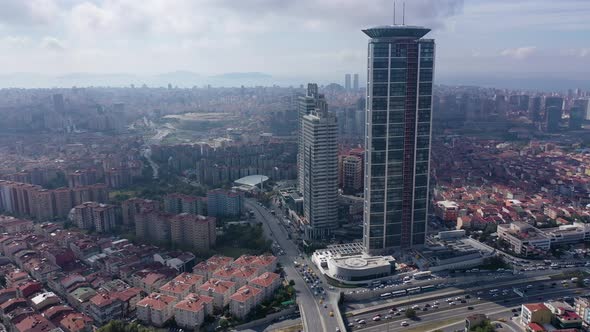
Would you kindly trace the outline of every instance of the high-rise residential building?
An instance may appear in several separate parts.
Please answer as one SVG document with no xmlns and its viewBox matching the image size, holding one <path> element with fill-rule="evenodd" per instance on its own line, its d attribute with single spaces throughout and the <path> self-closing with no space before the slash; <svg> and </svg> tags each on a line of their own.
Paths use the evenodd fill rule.
<svg viewBox="0 0 590 332">
<path fill-rule="evenodd" d="M 339 159 L 339 179 L 340 185 L 343 190 L 345 194 L 354 194 L 358 192 L 362 189 L 363 177 L 363 161 L 361 157 L 354 155 L 349 154 L 345 155 L 341 155 Z"/>
<path fill-rule="evenodd" d="M 432 93 L 435 44 L 433 39 L 422 39 L 431 29 L 416 26 L 395 25 L 370 28 L 362 31 L 371 38 L 368 43 L 368 70 L 365 148 L 365 191 L 363 244 L 366 252 L 370 254 L 386 253 L 397 248 L 421 247 L 425 242 L 427 218 L 432 102 Z"/>
<path fill-rule="evenodd" d="M 185 213 L 181 213 L 170 218 L 170 230 L 171 242 L 174 244 L 187 246 L 197 249 L 209 250 L 215 243 L 216 237 L 215 228 L 216 220 L 212 217 L 207 217 Z"/>
<path fill-rule="evenodd" d="M 588 99 L 575 99 L 574 102 L 573 106 L 581 108 L 584 115 L 584 119 L 586 120 L 590 120 L 590 100 Z"/>
<path fill-rule="evenodd" d="M 242 192 L 220 189 L 209 190 L 207 194 L 207 199 L 208 215 L 215 217 L 238 217 L 243 213 L 244 198 Z"/>
<path fill-rule="evenodd" d="M 304 177 L 303 168 L 303 129 L 302 122 L 305 115 L 309 114 L 316 109 L 320 109 L 320 111 L 327 109 L 327 104 L 324 95 L 319 93 L 317 84 L 313 83 L 308 83 L 306 95 L 298 97 L 298 123 L 297 127 L 298 137 L 298 158 L 297 162 L 298 172 L 298 181 L 299 191 L 303 193 L 303 181 Z"/>
<path fill-rule="evenodd" d="M 115 211 L 116 207 L 114 205 L 97 203 L 98 202 L 85 202 L 85 203 L 78 205 L 73 208 L 73 214 L 70 216 L 71 220 L 75 222 L 80 229 L 91 229 L 101 233 L 113 231 L 116 225 L 116 216 Z"/>
<path fill-rule="evenodd" d="M 346 91 L 350 91 L 351 89 L 351 74 L 345 74 L 345 89 Z"/>
<path fill-rule="evenodd" d="M 121 204 L 121 208 L 122 214 L 123 224 L 128 225 L 135 225 L 135 216 L 142 212 L 153 211 L 157 210 L 159 205 L 156 201 L 134 197 L 124 201 Z"/>
<path fill-rule="evenodd" d="M 178 193 L 174 193 L 164 196 L 164 208 L 165 212 L 174 213 L 174 214 L 187 213 L 197 215 L 205 215 L 207 198 L 206 197 L 202 197 L 186 195 Z"/>
<path fill-rule="evenodd" d="M 334 229 L 338 227 L 338 126 L 336 116 L 325 108 L 321 110 L 317 109 L 310 114 L 304 116 L 302 124 L 303 130 L 303 196 L 304 218 L 306 223 L 305 236 L 309 239 L 323 239 L 328 237 Z"/>
<path fill-rule="evenodd" d="M 547 118 L 547 111 L 550 107 L 554 107 L 558 109 L 559 109 L 560 113 L 563 109 L 563 105 L 564 101 L 562 97 L 554 96 L 546 96 L 544 102 L 544 109 L 546 113 L 544 118 Z"/>
<path fill-rule="evenodd" d="M 354 91 L 358 91 L 359 89 L 359 74 L 357 73 L 356 72 L 353 76 L 353 89 Z"/>
</svg>

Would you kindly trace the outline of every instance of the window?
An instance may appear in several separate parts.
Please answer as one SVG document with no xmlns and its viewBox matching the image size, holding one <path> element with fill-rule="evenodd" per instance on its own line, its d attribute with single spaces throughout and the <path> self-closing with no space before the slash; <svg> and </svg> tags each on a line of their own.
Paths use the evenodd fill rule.
<svg viewBox="0 0 590 332">
<path fill-rule="evenodd" d="M 393 124 L 389 124 L 389 131 L 388 135 L 391 137 L 392 136 L 403 136 L 404 134 L 404 128 L 403 124 L 399 124 L 395 123 Z"/>
<path fill-rule="evenodd" d="M 427 182 L 428 176 L 424 174 L 425 175 L 416 175 L 415 178 L 415 186 L 427 186 Z"/>
<path fill-rule="evenodd" d="M 413 237 L 413 244 L 416 245 L 420 245 L 424 244 L 425 240 L 425 234 L 423 233 L 419 233 L 421 234 L 415 234 Z"/>
<path fill-rule="evenodd" d="M 386 148 L 386 143 L 385 138 L 372 138 L 372 148 L 375 150 L 385 150 Z"/>
<path fill-rule="evenodd" d="M 384 234 L 384 229 L 382 225 L 377 225 L 377 227 L 373 227 L 373 225 L 371 225 L 370 230 L 370 236 L 373 237 L 382 237 Z"/>
<path fill-rule="evenodd" d="M 394 96 L 403 97 L 406 95 L 406 83 L 390 83 L 390 96 Z"/>
<path fill-rule="evenodd" d="M 431 114 L 431 113 L 430 109 L 425 109 L 423 110 L 418 110 L 418 122 L 430 122 Z"/>
<path fill-rule="evenodd" d="M 398 137 L 394 136 L 388 138 L 389 143 L 388 148 L 390 150 L 396 150 L 403 149 L 404 147 L 404 142 L 402 137 Z"/>
<path fill-rule="evenodd" d="M 429 147 L 429 136 L 419 136 L 417 139 L 417 148 L 420 149 L 424 149 Z"/>
<path fill-rule="evenodd" d="M 419 86 L 419 92 L 421 96 L 427 96 L 432 94 L 432 84 L 430 83 L 420 83 Z"/>
<path fill-rule="evenodd" d="M 374 43 L 373 46 L 373 57 L 389 57 L 389 43 Z"/>
<path fill-rule="evenodd" d="M 373 68 L 378 69 L 387 69 L 388 67 L 388 62 L 387 58 L 375 58 L 373 62 Z"/>
<path fill-rule="evenodd" d="M 427 193 L 428 191 L 427 187 L 415 187 L 414 198 L 417 199 L 426 199 Z"/>
<path fill-rule="evenodd" d="M 403 178 L 401 174 L 401 173 L 398 175 L 391 175 L 387 177 L 387 184 L 388 188 L 399 188 L 403 187 Z"/>
<path fill-rule="evenodd" d="M 433 68 L 433 58 L 431 57 L 427 58 L 421 58 L 420 63 L 420 68 Z"/>
<path fill-rule="evenodd" d="M 385 151 L 375 151 L 371 152 L 371 162 L 377 164 L 383 164 L 385 163 L 386 153 Z"/>
<path fill-rule="evenodd" d="M 385 165 L 382 164 L 378 165 L 373 164 L 372 166 L 371 164 L 371 176 L 384 176 L 385 174 Z"/>
<path fill-rule="evenodd" d="M 381 83 L 389 81 L 388 80 L 388 72 L 389 71 L 376 69 L 377 70 L 373 70 L 373 82 L 378 82 L 376 83 L 383 82 Z"/>
<path fill-rule="evenodd" d="M 400 234 L 401 232 L 401 213 L 389 214 L 388 212 L 387 216 L 386 225 L 386 230 L 387 234 Z"/>
<path fill-rule="evenodd" d="M 429 161 L 429 150 L 427 149 L 420 149 L 416 150 L 416 161 Z"/>
<path fill-rule="evenodd" d="M 419 80 L 422 82 L 425 82 L 432 81 L 433 77 L 433 74 L 432 69 L 423 69 L 421 68 L 419 76 Z"/>
<path fill-rule="evenodd" d="M 369 241 L 369 245 L 370 249 L 379 249 L 383 248 L 383 238 L 370 238 Z"/>
<path fill-rule="evenodd" d="M 407 66 L 407 58 L 402 58 L 392 57 L 390 60 L 391 67 L 392 69 L 394 68 L 405 69 Z"/>
<path fill-rule="evenodd" d="M 415 168 L 416 175 L 417 174 L 427 174 L 428 170 L 428 162 L 417 162 Z"/>
<path fill-rule="evenodd" d="M 397 201 L 395 202 L 387 202 L 387 211 L 401 211 L 402 209 L 402 203 L 401 201 Z"/>
<path fill-rule="evenodd" d="M 386 246 L 391 247 L 396 247 L 401 245 L 400 235 L 395 235 L 393 236 L 387 236 L 386 239 Z M 397 234 L 399 234 L 398 232 Z M 401 231 L 400 232 L 401 234 Z"/>
<path fill-rule="evenodd" d="M 371 213 L 375 213 L 384 212 L 384 207 L 383 203 L 372 203 L 371 206 Z M 381 193 L 377 193 L 377 195 L 381 195 L 382 197 L 383 193 L 381 190 Z M 373 192 L 371 193 L 372 197 L 374 197 L 376 196 L 373 196 Z"/>
<path fill-rule="evenodd" d="M 406 69 L 392 69 L 391 72 L 391 76 L 390 81 L 393 82 L 405 82 L 407 78 L 407 73 Z"/>
<path fill-rule="evenodd" d="M 417 133 L 418 136 L 429 136 L 430 134 L 430 123 L 426 123 L 428 122 L 424 123 L 420 123 L 418 124 Z"/>
<path fill-rule="evenodd" d="M 393 201 L 402 200 L 402 189 L 400 188 L 395 188 L 393 189 L 388 189 L 387 192 L 387 200 L 389 201 Z"/>
<path fill-rule="evenodd" d="M 374 124 L 386 124 L 387 122 L 387 111 L 371 111 L 371 118 Z"/>
<path fill-rule="evenodd" d="M 375 137 L 386 137 L 387 125 L 377 125 L 377 124 L 372 126 L 372 136 Z"/>
<path fill-rule="evenodd" d="M 413 225 L 413 232 L 416 233 L 424 233 L 425 231 L 425 223 L 423 222 L 415 222 Z"/>
<path fill-rule="evenodd" d="M 389 111 L 389 122 L 390 124 L 395 123 L 403 123 L 404 121 L 404 112 L 402 111 Z"/>
<path fill-rule="evenodd" d="M 373 98 L 372 103 L 372 109 L 377 110 L 387 110 L 387 98 Z"/>
<path fill-rule="evenodd" d="M 403 160 L 403 150 L 401 149 L 397 150 L 389 150 L 388 153 L 388 162 L 402 162 Z"/>
<path fill-rule="evenodd" d="M 390 101 L 389 108 L 392 109 L 404 109 L 405 105 L 405 98 L 403 97 L 390 97 Z"/>
<path fill-rule="evenodd" d="M 373 87 L 373 97 L 387 97 L 387 84 L 374 84 Z"/>
<path fill-rule="evenodd" d="M 431 106 L 431 98 L 430 96 L 428 97 L 419 97 L 418 108 L 423 109 L 432 107 Z"/>
<path fill-rule="evenodd" d="M 422 199 L 420 200 L 414 200 L 414 209 L 425 209 L 426 207 L 426 201 Z"/>
</svg>

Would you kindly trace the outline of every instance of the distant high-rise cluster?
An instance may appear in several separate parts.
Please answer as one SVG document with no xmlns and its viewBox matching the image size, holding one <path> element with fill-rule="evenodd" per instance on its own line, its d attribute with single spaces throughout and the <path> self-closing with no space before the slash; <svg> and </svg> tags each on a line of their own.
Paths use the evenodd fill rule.
<svg viewBox="0 0 590 332">
<path fill-rule="evenodd" d="M 355 73 L 351 76 L 352 75 L 348 73 L 346 74 L 345 75 L 345 80 L 344 87 L 346 91 L 359 91 L 359 75 Z M 352 81 L 351 79 L 352 76 Z"/>
<path fill-rule="evenodd" d="M 435 43 L 430 39 L 421 39 L 431 30 L 423 27 L 393 25 L 377 27 L 363 30 L 369 37 L 367 100 L 367 127 L 365 149 L 365 202 L 363 243 L 366 251 L 371 254 L 387 252 L 397 248 L 418 247 L 424 245 L 426 236 L 428 197 L 433 75 Z"/>
</svg>

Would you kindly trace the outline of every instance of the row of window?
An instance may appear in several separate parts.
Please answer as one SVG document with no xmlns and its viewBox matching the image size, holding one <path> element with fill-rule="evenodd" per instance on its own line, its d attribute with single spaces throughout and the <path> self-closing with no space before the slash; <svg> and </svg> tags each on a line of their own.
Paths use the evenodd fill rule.
<svg viewBox="0 0 590 332">
<path fill-rule="evenodd" d="M 385 238 L 381 237 L 369 238 L 369 248 L 372 249 L 377 250 L 390 247 L 398 247 L 404 245 L 401 240 L 401 235 L 396 235 L 394 236 L 386 236 Z M 420 233 L 414 233 L 411 239 L 411 243 L 414 245 L 423 245 L 425 242 L 425 233 L 424 232 Z"/>
<path fill-rule="evenodd" d="M 401 214 L 399 222 L 391 223 L 386 224 L 384 228 L 383 225 L 377 225 L 373 226 L 373 223 L 369 229 L 369 237 L 381 237 L 386 234 L 390 237 L 397 237 L 401 236 L 402 229 Z M 424 233 L 426 227 L 424 222 L 415 222 L 412 227 L 414 233 Z"/>
</svg>

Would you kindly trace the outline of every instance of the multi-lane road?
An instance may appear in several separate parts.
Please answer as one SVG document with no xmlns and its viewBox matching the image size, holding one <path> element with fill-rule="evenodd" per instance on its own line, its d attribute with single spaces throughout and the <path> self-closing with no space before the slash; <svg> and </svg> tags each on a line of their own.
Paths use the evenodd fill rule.
<svg viewBox="0 0 590 332">
<path fill-rule="evenodd" d="M 520 315 L 520 305 L 524 303 L 544 301 L 578 294 L 583 291 L 571 284 L 564 288 L 560 282 L 542 281 L 529 283 L 533 288 L 528 289 L 525 297 L 521 297 L 506 287 L 500 288 L 496 296 L 490 293 L 488 286 L 479 291 L 474 291 L 458 296 L 437 296 L 435 292 L 421 300 L 411 300 L 373 312 L 345 317 L 349 330 L 363 332 L 392 331 L 427 331 L 437 329 L 441 329 L 445 331 L 454 331 L 464 326 L 464 320 L 467 315 L 475 313 L 483 313 L 493 320 L 504 319 L 510 324 L 510 318 Z M 403 309 L 410 308 L 417 305 L 416 309 L 418 318 L 413 320 L 406 318 Z M 373 317 L 380 315 L 379 321 L 373 321 Z M 448 299 L 452 300 L 454 304 L 449 304 Z M 404 321 L 409 325 L 401 326 Z M 364 323 L 358 324 L 361 319 Z M 394 306 L 395 310 L 391 311 Z M 523 284 L 523 288 L 527 285 Z"/>
<path fill-rule="evenodd" d="M 295 261 L 301 261 L 300 253 L 297 247 L 288 237 L 286 230 L 279 225 L 279 220 L 263 207 L 259 206 L 257 202 L 253 200 L 246 200 L 246 208 L 254 212 L 256 219 L 262 222 L 264 226 L 264 230 L 267 237 L 277 242 L 281 247 L 285 254 L 278 257 L 279 261 L 283 268 L 288 279 L 294 280 L 297 293 L 297 302 L 299 306 L 304 329 L 306 331 L 335 331 L 339 329 L 343 330 L 343 326 L 339 327 L 338 321 L 338 317 L 330 317 L 329 313 L 335 311 L 335 301 L 331 301 L 327 300 L 324 304 L 320 304 L 320 298 L 315 296 L 309 286 L 295 266 Z"/>
</svg>

